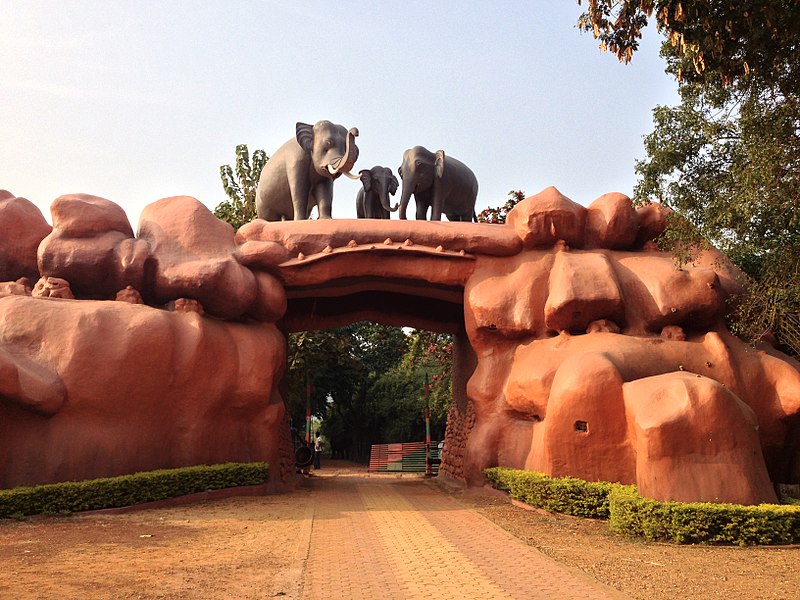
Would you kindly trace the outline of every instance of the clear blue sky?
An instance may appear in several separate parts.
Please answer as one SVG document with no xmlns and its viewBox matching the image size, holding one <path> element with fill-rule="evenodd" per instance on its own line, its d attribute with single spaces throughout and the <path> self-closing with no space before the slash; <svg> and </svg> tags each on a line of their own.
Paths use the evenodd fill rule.
<svg viewBox="0 0 800 600">
<path fill-rule="evenodd" d="M 641 137 L 652 130 L 652 107 L 677 102 L 676 83 L 664 73 L 654 30 L 629 66 L 598 50 L 596 40 L 574 27 L 582 8 L 573 0 L 486 2 L 317 2 L 61 1 L 1 0 L 0 5 L 0 187 L 36 202 L 50 221 L 49 204 L 61 194 L 83 192 L 105 197 L 123 206 L 135 227 L 142 206 L 171 195 L 193 195 L 211 208 L 224 199 L 218 166 L 234 161 L 234 147 L 241 142 L 270 154 L 294 134 L 294 122 L 327 119 L 360 130 L 357 170 L 379 164 L 397 168 L 404 150 L 417 144 L 444 151 L 469 165 L 479 178 L 478 210 L 503 203 L 510 189 L 523 189 L 530 195 L 552 184 L 582 205 L 611 190 L 632 195 L 635 159 L 645 156 Z M 334 217 L 355 218 L 354 198 L 360 184 L 340 178 L 334 186 Z"/>
</svg>

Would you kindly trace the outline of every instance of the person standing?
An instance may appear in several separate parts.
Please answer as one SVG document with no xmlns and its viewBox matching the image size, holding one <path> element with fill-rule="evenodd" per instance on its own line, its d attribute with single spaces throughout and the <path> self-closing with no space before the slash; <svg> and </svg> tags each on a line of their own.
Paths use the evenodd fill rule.
<svg viewBox="0 0 800 600">
<path fill-rule="evenodd" d="M 321 469 L 321 455 L 323 448 L 322 440 L 319 433 L 317 431 L 314 447 L 314 469 Z"/>
</svg>

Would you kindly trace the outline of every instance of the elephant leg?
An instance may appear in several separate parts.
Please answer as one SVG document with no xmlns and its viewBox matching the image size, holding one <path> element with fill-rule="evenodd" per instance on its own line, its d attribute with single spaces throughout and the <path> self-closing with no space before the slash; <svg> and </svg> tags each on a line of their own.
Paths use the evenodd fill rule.
<svg viewBox="0 0 800 600">
<path fill-rule="evenodd" d="M 419 199 L 417 199 L 415 195 L 416 205 L 416 220 L 426 220 L 428 211 L 428 205 L 424 202 Z"/>
<path fill-rule="evenodd" d="M 304 220 L 308 218 L 308 208 L 310 188 L 310 183 L 305 173 L 298 172 L 298 169 L 293 169 L 287 173 L 292 203 L 294 211 L 294 220 Z"/>
<path fill-rule="evenodd" d="M 443 210 L 443 200 L 440 196 L 440 191 L 434 188 L 433 196 L 433 200 L 431 203 L 431 221 L 441 221 Z"/>
<path fill-rule="evenodd" d="M 320 219 L 330 219 L 332 216 L 333 180 L 323 180 L 316 185 L 313 189 L 313 193 L 318 210 Z"/>
<path fill-rule="evenodd" d="M 371 191 L 365 195 L 365 210 L 366 218 L 372 219 L 376 218 L 375 209 L 376 195 Z"/>
<path fill-rule="evenodd" d="M 361 219 L 366 218 L 365 207 L 365 194 L 362 188 L 357 194 L 356 203 L 357 214 L 357 218 Z"/>
</svg>

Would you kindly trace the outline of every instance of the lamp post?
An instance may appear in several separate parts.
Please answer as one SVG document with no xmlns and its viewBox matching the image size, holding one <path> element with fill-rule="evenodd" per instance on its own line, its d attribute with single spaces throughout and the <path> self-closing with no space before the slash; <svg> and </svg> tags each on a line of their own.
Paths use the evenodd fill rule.
<svg viewBox="0 0 800 600">
<path fill-rule="evenodd" d="M 428 377 L 426 372 L 425 379 L 424 395 L 425 399 L 425 426 L 426 430 L 425 457 L 425 473 L 426 477 L 432 476 L 432 468 L 430 458 L 431 445 L 430 426 L 429 388 L 428 381 Z"/>
<path fill-rule="evenodd" d="M 306 377 L 306 427 L 305 440 L 307 445 L 310 444 L 311 436 L 311 406 L 310 402 L 311 394 L 311 385 L 308 381 L 307 375 Z"/>
</svg>

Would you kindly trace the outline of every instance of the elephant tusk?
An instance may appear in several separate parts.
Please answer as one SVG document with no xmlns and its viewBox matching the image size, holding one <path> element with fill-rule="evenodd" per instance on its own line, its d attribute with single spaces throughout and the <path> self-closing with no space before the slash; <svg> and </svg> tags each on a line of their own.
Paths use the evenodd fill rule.
<svg viewBox="0 0 800 600">
<path fill-rule="evenodd" d="M 352 173 L 348 172 L 342 172 L 345 176 L 353 180 L 360 180 L 360 176 L 358 175 L 353 175 Z"/>
</svg>

